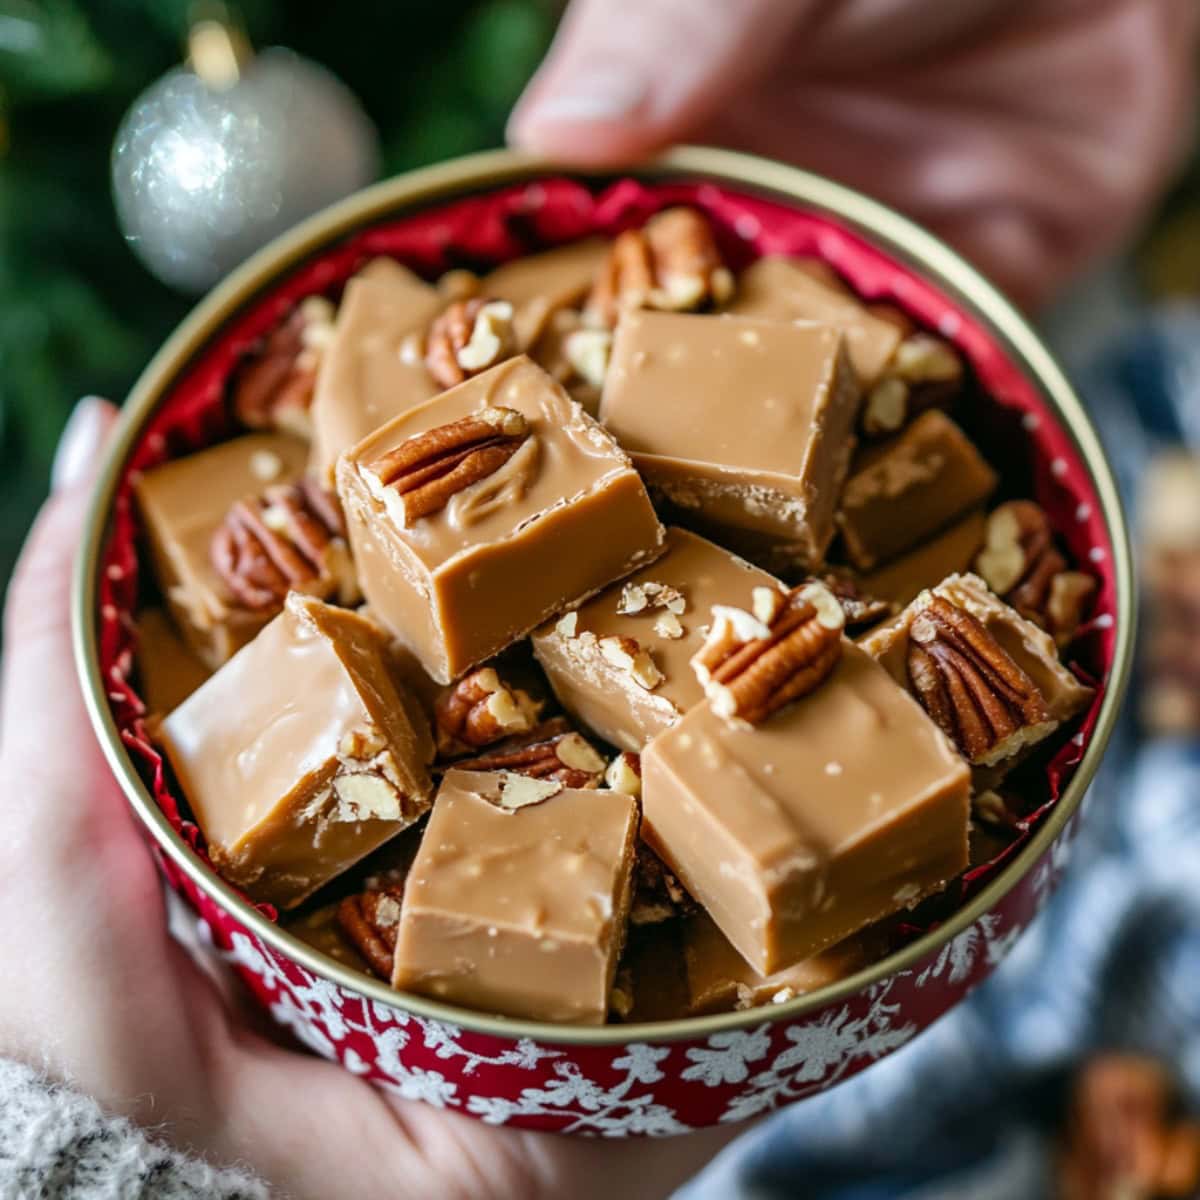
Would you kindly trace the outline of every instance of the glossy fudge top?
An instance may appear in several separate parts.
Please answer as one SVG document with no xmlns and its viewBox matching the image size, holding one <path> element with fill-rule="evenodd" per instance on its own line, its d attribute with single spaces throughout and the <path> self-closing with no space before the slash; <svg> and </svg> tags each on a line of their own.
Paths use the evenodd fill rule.
<svg viewBox="0 0 1200 1200">
<path fill-rule="evenodd" d="M 512 810 L 502 807 L 504 789 L 513 779 L 507 772 L 447 771 L 437 795 L 431 820 L 406 886 L 405 904 L 414 912 L 434 910 L 539 935 L 551 932 L 587 940 L 602 940 L 609 936 L 616 916 L 617 882 L 627 863 L 628 830 L 636 812 L 632 798 L 610 792 L 562 789 L 543 801 Z"/>
<path fill-rule="evenodd" d="M 840 328 L 845 334 L 849 357 L 863 383 L 868 386 L 875 381 L 895 352 L 902 338 L 899 326 L 871 313 L 859 298 L 843 287 L 822 281 L 803 265 L 784 257 L 765 257 L 750 265 L 741 275 L 730 311 L 742 315 L 776 319 L 820 322 Z"/>
<path fill-rule="evenodd" d="M 795 477 L 807 475 L 814 431 L 824 423 L 824 412 L 836 387 L 842 335 L 831 327 L 725 317 L 639 312 L 625 313 L 618 324 L 600 414 L 630 453 L 665 456 L 742 470 Z"/>
<path fill-rule="evenodd" d="M 419 339 L 427 323 L 434 318 L 447 301 L 436 289 L 390 259 L 375 259 L 348 282 L 337 316 L 332 340 L 325 353 L 316 384 L 313 406 L 314 439 L 313 460 L 317 471 L 332 473 L 338 456 L 382 422 L 433 395 L 437 389 L 426 369 Z"/>
<path fill-rule="evenodd" d="M 370 435 L 345 456 L 343 470 L 357 473 L 376 504 L 376 519 L 385 521 L 426 568 L 433 571 L 464 552 L 513 537 L 538 518 L 598 488 L 622 473 L 633 472 L 630 462 L 609 433 L 588 416 L 549 375 L 524 356 L 504 362 L 400 416 Z M 514 409 L 527 419 L 530 434 L 505 464 L 481 481 L 454 495 L 443 509 L 404 526 L 389 519 L 386 490 L 373 467 L 382 457 L 413 438 L 489 407 Z"/>
</svg>

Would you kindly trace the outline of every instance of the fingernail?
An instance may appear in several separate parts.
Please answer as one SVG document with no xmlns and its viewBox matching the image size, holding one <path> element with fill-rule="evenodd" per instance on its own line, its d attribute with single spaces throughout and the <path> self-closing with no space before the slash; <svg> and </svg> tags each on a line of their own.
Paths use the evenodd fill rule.
<svg viewBox="0 0 1200 1200">
<path fill-rule="evenodd" d="M 63 430 L 54 457 L 51 472 L 51 485 L 54 490 L 69 488 L 88 478 L 94 469 L 103 441 L 103 401 L 95 396 L 82 398 L 76 405 Z"/>
<path fill-rule="evenodd" d="M 588 123 L 618 120 L 631 116 L 647 99 L 647 86 L 640 77 L 618 69 L 593 71 L 572 79 L 567 88 L 535 103 L 527 112 L 519 113 L 516 123 L 518 133 L 525 133 L 545 124 Z"/>
</svg>

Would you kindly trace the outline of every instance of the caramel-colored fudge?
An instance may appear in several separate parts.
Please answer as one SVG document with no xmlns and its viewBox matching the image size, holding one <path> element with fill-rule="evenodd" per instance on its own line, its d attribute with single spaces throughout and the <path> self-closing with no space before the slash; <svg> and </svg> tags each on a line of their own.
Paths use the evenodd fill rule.
<svg viewBox="0 0 1200 1200">
<path fill-rule="evenodd" d="M 781 1003 L 847 978 L 868 965 L 883 950 L 883 940 L 868 933 L 852 937 L 813 956 L 766 976 L 758 974 L 738 953 L 707 914 L 699 913 L 685 921 L 683 936 L 690 1015 L 742 1010 L 771 1003 Z"/>
<path fill-rule="evenodd" d="M 734 314 L 787 321 L 799 320 L 835 326 L 843 331 L 850 360 L 864 388 L 872 386 L 883 373 L 901 343 L 903 332 L 897 324 L 874 314 L 830 273 L 815 271 L 810 263 L 772 256 L 759 259 L 740 274 L 736 295 L 728 310 Z"/>
<path fill-rule="evenodd" d="M 703 642 L 714 603 L 750 608 L 754 587 L 779 587 L 776 579 L 709 541 L 681 529 L 668 527 L 665 554 L 650 565 L 599 593 L 576 611 L 545 623 L 532 637 L 533 650 L 563 707 L 605 739 L 623 749 L 637 751 L 703 698 L 703 691 L 689 662 Z M 649 655 L 642 671 L 634 664 L 639 654 Z M 627 644 L 618 640 L 632 638 L 637 644 L 636 652 Z"/>
<path fill-rule="evenodd" d="M 956 424 L 938 409 L 924 412 L 896 438 L 869 454 L 845 482 L 837 517 L 847 555 L 856 568 L 866 572 L 914 547 L 984 501 L 996 487 L 997 476 Z"/>
<path fill-rule="evenodd" d="M 578 306 L 589 290 L 594 277 L 607 252 L 607 242 L 599 238 L 592 238 L 513 260 L 493 270 L 481 282 L 480 295 L 510 302 L 514 309 L 514 330 L 518 347 L 538 357 L 535 347 L 552 316 L 561 309 Z"/>
<path fill-rule="evenodd" d="M 337 457 L 389 420 L 426 400 L 439 390 L 424 365 L 423 333 L 446 302 L 438 290 L 390 259 L 382 258 L 373 261 L 347 283 L 331 339 L 325 351 L 316 383 L 312 409 L 313 440 L 312 465 L 320 478 L 332 480 Z"/>
<path fill-rule="evenodd" d="M 642 752 L 643 835 L 758 973 L 766 976 L 809 957 L 942 887 L 967 865 L 970 773 L 952 745 L 914 701 L 864 652 L 844 641 L 840 660 L 821 686 L 754 726 L 717 716 L 710 702 L 697 705 Z"/>
<path fill-rule="evenodd" d="M 426 766 L 433 758 L 432 738 L 410 698 L 399 695 L 386 665 L 383 640 L 371 624 L 355 614 L 293 592 L 281 614 L 162 723 L 161 739 L 219 872 L 259 901 L 289 909 L 427 812 L 432 786 Z"/>
<path fill-rule="evenodd" d="M 164 716 L 185 700 L 212 674 L 182 640 L 172 622 L 162 610 L 153 608 L 138 613 L 137 626 L 136 659 L 141 696 L 150 715 L 156 718 Z"/>
<path fill-rule="evenodd" d="M 601 418 L 631 455 L 652 490 L 707 527 L 743 532 L 776 544 L 770 561 L 812 567 L 821 561 L 833 536 L 836 501 L 847 472 L 854 443 L 853 432 L 860 396 L 839 332 L 830 327 L 736 318 L 632 311 L 619 320 L 601 402 Z"/>
<path fill-rule="evenodd" d="M 338 922 L 339 901 L 319 907 L 287 923 L 286 927 L 288 931 L 310 946 L 348 968 L 369 976 L 372 972 L 370 966 L 346 936 Z"/>
<path fill-rule="evenodd" d="M 954 660 L 940 671 L 951 671 L 964 682 L 951 690 L 958 703 L 939 721 L 975 767 L 988 769 L 976 774 L 977 786 L 991 786 L 1001 776 L 996 772 L 1015 764 L 1026 751 L 1081 711 L 1092 697 L 1092 689 L 1079 682 L 1060 661 L 1052 637 L 997 598 L 977 575 L 955 575 L 917 597 L 903 612 L 863 638 L 859 644 L 887 670 L 894 680 L 920 697 L 920 664 L 912 665 L 913 623 L 930 610 L 937 597 L 972 616 L 985 633 L 982 645 L 960 646 L 952 633 Z M 940 689 L 927 686 L 925 691 L 935 698 L 921 702 L 940 706 Z M 1004 660 L 1016 667 L 1018 674 L 1011 677 Z M 1000 648 L 998 661 L 991 646 Z"/>
<path fill-rule="evenodd" d="M 664 534 L 639 476 L 611 436 L 570 399 L 560 385 L 527 358 L 518 356 L 473 378 L 394 420 L 356 446 L 339 464 L 338 482 L 363 590 L 374 616 L 411 649 L 429 675 L 444 684 L 524 635 L 553 614 L 581 600 L 661 554 Z"/>
<path fill-rule="evenodd" d="M 903 606 L 911 602 L 921 591 L 934 586 L 953 574 L 967 571 L 984 541 L 986 518 L 983 508 L 979 508 L 938 534 L 901 556 L 859 577 L 862 590 L 869 595 Z"/>
<path fill-rule="evenodd" d="M 629 903 L 637 808 L 633 798 L 605 791 L 565 789 L 561 784 L 504 773 L 451 771 L 445 775 L 406 887 L 395 956 L 393 986 L 477 1009 L 530 1019 L 596 1024 L 604 1022 Z"/>
<path fill-rule="evenodd" d="M 250 639 L 275 615 L 275 611 L 247 608 L 232 594 L 214 566 L 211 552 L 213 535 L 234 502 L 263 491 L 265 487 L 291 483 L 303 476 L 308 453 L 306 442 L 280 433 L 248 434 L 146 471 L 135 483 L 135 492 L 151 549 L 157 579 L 174 620 L 192 649 L 205 665 L 214 670 Z"/>
</svg>

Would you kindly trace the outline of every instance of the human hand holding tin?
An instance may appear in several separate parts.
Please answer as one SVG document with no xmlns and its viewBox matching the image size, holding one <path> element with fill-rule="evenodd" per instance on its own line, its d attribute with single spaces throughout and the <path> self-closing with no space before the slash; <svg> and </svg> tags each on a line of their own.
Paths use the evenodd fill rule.
<svg viewBox="0 0 1200 1200">
<path fill-rule="evenodd" d="M 602 166 L 643 156 L 677 140 L 730 146 L 798 164 L 875 196 L 936 231 L 1027 307 L 1047 301 L 1090 261 L 1123 245 L 1177 163 L 1190 133 L 1199 9 L 1189 0 L 1112 0 L 1035 0 L 1013 5 L 1004 0 L 850 0 L 836 4 L 805 0 L 573 0 L 550 54 L 514 112 L 509 131 L 513 144 L 569 162 Z"/>
<path fill-rule="evenodd" d="M 214 1164 L 246 1164 L 288 1196 L 501 1197 L 667 1195 L 736 1133 L 728 1126 L 690 1137 L 619 1143 L 504 1129 L 390 1096 L 336 1066 L 262 1036 L 168 931 L 160 876 L 90 729 L 72 661 L 68 613 L 69 580 L 92 478 L 116 412 L 110 405 L 90 399 L 80 404 L 61 443 L 54 474 L 55 490 L 30 535 L 7 597 L 0 717 L 0 774 L 8 800 L 0 811 L 0 904 L 10 917 L 0 927 L 0 960 L 8 965 L 0 995 L 0 1057 L 18 1059 L 95 1098 L 107 1113 L 128 1116 L 155 1136 Z"/>
</svg>

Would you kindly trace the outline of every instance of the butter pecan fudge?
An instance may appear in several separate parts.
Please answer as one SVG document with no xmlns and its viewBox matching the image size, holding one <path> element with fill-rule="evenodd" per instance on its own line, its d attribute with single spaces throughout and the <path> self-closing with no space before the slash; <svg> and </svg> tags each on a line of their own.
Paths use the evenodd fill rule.
<svg viewBox="0 0 1200 1200">
<path fill-rule="evenodd" d="M 882 668 L 842 635 L 843 615 L 835 597 L 819 584 L 809 584 L 783 597 L 773 617 L 729 610 L 716 613 L 709 639 L 696 661 L 709 697 L 649 744 L 642 755 L 643 836 L 756 972 L 766 976 L 809 957 L 945 886 L 967 865 L 970 772 L 942 731 Z"/>
<path fill-rule="evenodd" d="M 918 328 L 902 311 L 891 305 L 864 303 L 829 266 L 819 259 L 767 256 L 751 264 L 739 277 L 737 297 L 730 306 L 731 313 L 776 319 L 811 321 L 835 326 L 844 332 L 850 359 L 864 389 L 862 432 L 875 437 L 895 432 L 926 407 L 951 401 L 961 389 L 965 372 L 958 354 L 946 340 Z"/>
<path fill-rule="evenodd" d="M 898 437 L 872 448 L 856 463 L 842 491 L 837 518 L 845 551 L 851 563 L 861 571 L 869 571 L 922 543 L 986 500 L 998 483 L 998 476 L 959 427 L 940 410 L 930 409 L 915 420 Z"/>
<path fill-rule="evenodd" d="M 637 807 L 633 798 L 605 791 L 568 789 L 561 782 L 508 773 L 451 770 L 443 778 L 423 840 L 405 886 L 392 981 L 395 987 L 489 1012 L 531 1019 L 596 1024 L 605 1021 L 630 898 Z"/>
<path fill-rule="evenodd" d="M 169 713 L 191 694 L 211 675 L 211 671 L 202 663 L 180 637 L 171 621 L 161 609 L 151 608 L 138 613 L 135 659 L 137 665 L 140 694 L 151 717 L 157 719 Z"/>
<path fill-rule="evenodd" d="M 714 603 L 751 607 L 755 588 L 779 589 L 776 579 L 710 541 L 682 529 L 668 527 L 665 553 L 648 566 L 607 588 L 576 609 L 543 624 L 531 637 L 534 652 L 558 699 L 568 711 L 610 743 L 634 752 L 704 697 L 689 661 L 703 643 Z"/>
<path fill-rule="evenodd" d="M 384 660 L 386 650 L 377 629 L 358 615 L 292 592 L 279 616 L 161 723 L 161 741 L 219 871 L 259 901 L 290 909 L 428 811 L 432 786 L 427 767 L 433 756 L 432 738 L 412 698 L 399 695 Z"/>
<path fill-rule="evenodd" d="M 319 477 L 331 483 L 338 456 L 390 419 L 428 399 L 439 390 L 424 362 L 423 339 L 427 327 L 446 305 L 446 296 L 391 259 L 375 259 L 348 281 L 318 375 L 312 407 L 313 440 L 311 465 Z"/>
<path fill-rule="evenodd" d="M 664 535 L 642 481 L 610 434 L 591 419 L 547 373 L 523 356 L 504 362 L 398 417 L 356 446 L 339 464 L 338 480 L 363 591 L 374 615 L 409 647 L 431 677 L 445 684 L 529 632 L 541 622 L 661 554 Z"/>
<path fill-rule="evenodd" d="M 135 481 L 134 489 L 163 597 L 187 643 L 206 666 L 215 669 L 255 635 L 277 613 L 282 600 L 263 606 L 248 604 L 230 588 L 228 578 L 213 561 L 213 536 L 226 520 L 233 505 L 270 487 L 293 485 L 303 477 L 308 451 L 305 441 L 280 433 L 254 433 L 239 437 L 148 470 Z"/>
<path fill-rule="evenodd" d="M 687 982 L 687 1012 L 692 1015 L 744 1010 L 766 1004 L 781 1003 L 850 977 L 879 956 L 886 944 L 882 938 L 869 931 L 849 938 L 813 956 L 764 976 L 755 971 L 736 950 L 708 915 L 702 912 L 689 917 L 683 924 L 683 945 Z"/>
<path fill-rule="evenodd" d="M 756 545 L 753 556 L 776 568 L 817 566 L 834 536 L 834 510 L 849 467 L 860 395 L 838 331 L 830 327 L 726 317 L 631 311 L 621 316 L 600 404 L 600 417 L 630 454 L 652 492 L 670 502 L 687 520 L 737 546 L 745 535 Z"/>
</svg>

